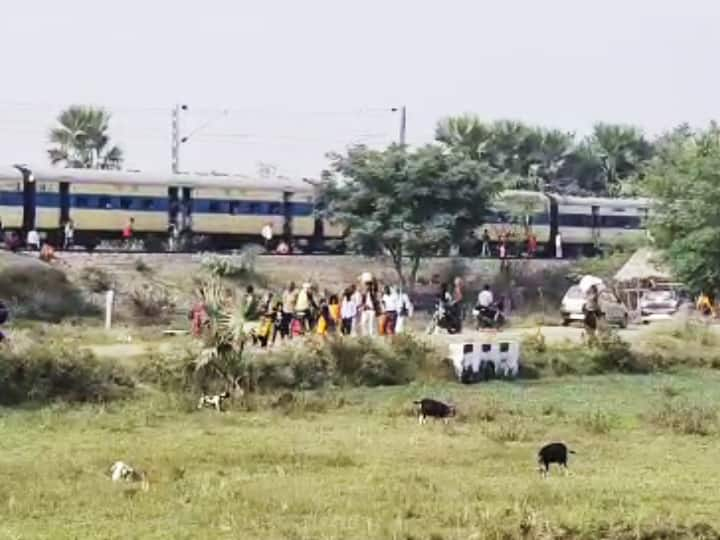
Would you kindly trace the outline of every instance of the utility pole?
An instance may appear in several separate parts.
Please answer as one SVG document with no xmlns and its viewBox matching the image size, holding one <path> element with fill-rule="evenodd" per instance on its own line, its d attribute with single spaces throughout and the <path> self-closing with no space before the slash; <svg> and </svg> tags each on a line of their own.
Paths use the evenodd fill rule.
<svg viewBox="0 0 720 540">
<path fill-rule="evenodd" d="M 180 136 L 179 123 L 180 107 L 176 105 L 172 111 L 171 140 L 171 169 L 173 174 L 179 174 L 179 158 Z"/>
<path fill-rule="evenodd" d="M 171 144 L 171 167 L 173 174 L 180 174 L 180 146 L 182 142 L 180 131 L 180 116 L 182 111 L 186 111 L 188 109 L 187 105 L 177 105 L 173 108 L 172 115 L 172 120 L 171 133 L 172 137 Z"/>
<path fill-rule="evenodd" d="M 406 106 L 402 105 L 400 112 L 400 133 L 399 142 L 401 146 L 405 146 L 406 142 Z"/>
</svg>

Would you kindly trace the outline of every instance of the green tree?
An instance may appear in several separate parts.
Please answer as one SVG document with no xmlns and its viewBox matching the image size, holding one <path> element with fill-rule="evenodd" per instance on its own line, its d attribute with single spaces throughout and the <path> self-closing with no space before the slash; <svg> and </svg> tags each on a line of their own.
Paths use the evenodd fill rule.
<svg viewBox="0 0 720 540">
<path fill-rule="evenodd" d="M 538 190 L 543 185 L 555 179 L 560 171 L 566 157 L 573 148 L 574 138 L 573 134 L 529 126 L 520 122 L 508 120 L 501 120 L 488 124 L 472 114 L 443 119 L 438 123 L 435 133 L 435 139 L 452 151 L 460 153 L 471 159 L 485 162 L 506 175 L 508 187 L 532 189 Z"/>
<path fill-rule="evenodd" d="M 437 123 L 435 134 L 435 139 L 454 151 L 464 154 L 471 159 L 477 160 L 486 159 L 486 155 L 493 134 L 491 127 L 481 121 L 477 116 L 467 114 L 459 116 L 446 118 Z"/>
<path fill-rule="evenodd" d="M 598 123 L 594 127 L 588 142 L 590 147 L 602 164 L 607 192 L 611 194 L 619 192 L 622 183 L 633 180 L 642 172 L 642 168 L 652 156 L 653 152 L 652 146 L 645 138 L 641 130 L 632 126 Z"/>
<path fill-rule="evenodd" d="M 401 284 L 413 288 L 421 259 L 445 250 L 466 240 L 482 222 L 493 196 L 499 191 L 500 184 L 494 171 L 485 163 L 470 159 L 461 153 L 449 152 L 438 146 L 429 145 L 413 151 L 394 145 L 383 151 L 371 150 L 363 146 L 354 147 L 345 155 L 331 154 L 332 170 L 326 173 L 323 188 L 323 196 L 329 217 L 349 228 L 348 243 L 355 249 L 366 254 L 389 253 Z M 408 261 L 411 268 L 405 269 Z"/>
<path fill-rule="evenodd" d="M 85 106 L 74 105 L 60 113 L 57 119 L 57 125 L 50 130 L 49 139 L 54 146 L 47 151 L 52 165 L 62 164 L 67 167 L 79 168 L 118 169 L 122 166 L 123 152 L 118 146 L 110 146 L 110 138 L 108 134 L 110 115 L 104 109 Z"/>
<path fill-rule="evenodd" d="M 655 201 L 650 221 L 650 231 L 656 246 L 662 250 L 678 278 L 696 291 L 704 291 L 716 294 L 720 292 L 720 223 L 717 218 L 720 205 L 720 129 L 714 122 L 708 129 L 694 134 L 685 128 L 674 131 L 661 138 L 662 143 L 658 155 L 649 166 L 643 184 L 647 192 Z"/>
</svg>

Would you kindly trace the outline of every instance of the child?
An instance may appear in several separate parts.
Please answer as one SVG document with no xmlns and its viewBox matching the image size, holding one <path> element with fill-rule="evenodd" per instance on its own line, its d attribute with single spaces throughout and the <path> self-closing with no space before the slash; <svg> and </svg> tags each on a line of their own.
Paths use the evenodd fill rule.
<svg viewBox="0 0 720 540">
<path fill-rule="evenodd" d="M 338 333 L 340 328 L 341 322 L 341 308 L 338 297 L 337 295 L 331 295 L 329 301 L 328 309 L 329 311 L 329 331 L 332 333 Z"/>
<path fill-rule="evenodd" d="M 317 322 L 316 329 L 316 333 L 321 336 L 325 337 L 327 333 L 330 326 L 330 314 L 328 305 L 324 299 L 320 302 L 319 315 Z"/>
</svg>

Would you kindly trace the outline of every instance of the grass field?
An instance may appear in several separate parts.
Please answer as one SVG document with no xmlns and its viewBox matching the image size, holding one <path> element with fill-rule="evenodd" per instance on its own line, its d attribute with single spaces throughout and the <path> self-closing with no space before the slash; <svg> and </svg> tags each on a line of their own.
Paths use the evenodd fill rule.
<svg viewBox="0 0 720 540">
<path fill-rule="evenodd" d="M 237 404 L 226 414 L 194 410 L 190 398 L 148 390 L 138 399 L 106 405 L 0 409 L 0 539 L 151 538 L 186 539 L 264 538 L 323 539 L 374 538 L 460 539 L 473 538 L 703 538 L 699 526 L 692 533 L 679 527 L 702 523 L 720 528 L 720 492 L 717 488 L 718 425 L 715 411 L 720 404 L 720 373 L 707 370 L 648 376 L 604 376 L 501 383 L 464 387 L 451 383 L 296 394 L 293 404 L 273 408 L 277 396 L 259 396 L 249 403 Z M 541 443 L 564 439 L 575 451 L 567 478 L 555 471 L 544 481 L 536 471 L 535 454 Z M 461 415 L 448 425 L 433 422 L 420 427 L 412 413 L 412 400 L 429 395 L 456 402 Z M 108 467 L 119 458 L 147 471 L 151 485 L 146 492 L 132 484 L 115 485 L 108 478 Z M 717 538 L 707 528 L 705 538 Z"/>
</svg>

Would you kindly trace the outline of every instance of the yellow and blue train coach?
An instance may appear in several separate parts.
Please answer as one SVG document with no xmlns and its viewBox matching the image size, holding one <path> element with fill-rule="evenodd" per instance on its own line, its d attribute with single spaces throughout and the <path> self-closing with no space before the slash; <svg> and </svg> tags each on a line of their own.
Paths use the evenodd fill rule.
<svg viewBox="0 0 720 540">
<path fill-rule="evenodd" d="M 328 240 L 342 240 L 342 230 L 316 217 L 315 189 L 312 185 L 283 178 L 257 179 L 242 176 L 149 174 L 131 172 L 59 169 L 37 170 L 7 168 L 0 171 L 0 213 L 6 229 L 28 230 L 34 228 L 51 241 L 59 243 L 62 224 L 73 219 L 76 243 L 91 248 L 104 240 L 119 240 L 123 229 L 132 220 L 133 236 L 144 240 L 165 238 L 172 226 L 207 248 L 224 249 L 240 247 L 246 243 L 262 243 L 261 232 L 264 226 L 271 224 L 275 238 L 283 238 L 304 250 L 323 249 Z"/>
</svg>

